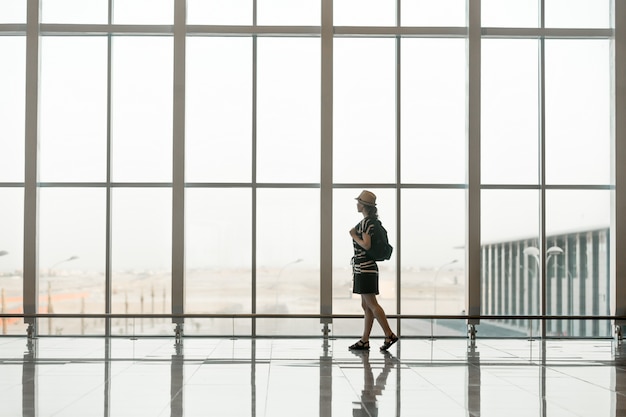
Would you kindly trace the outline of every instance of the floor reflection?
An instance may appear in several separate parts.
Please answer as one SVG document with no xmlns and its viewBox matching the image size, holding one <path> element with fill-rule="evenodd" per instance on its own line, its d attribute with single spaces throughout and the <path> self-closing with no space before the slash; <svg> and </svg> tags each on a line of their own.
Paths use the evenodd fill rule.
<svg viewBox="0 0 626 417">
<path fill-rule="evenodd" d="M 344 339 L 231 339 L 205 338 L 187 339 L 178 345 L 168 338 L 124 339 L 74 338 L 41 338 L 26 344 L 26 338 L 0 337 L 0 416 L 63 417 L 82 416 L 123 417 L 127 416 L 190 417 L 207 415 L 269 417 L 292 416 L 330 417 L 335 416 L 413 416 L 418 415 L 479 417 L 498 416 L 565 417 L 602 416 L 615 417 L 626 416 L 626 345 L 612 340 L 565 340 L 543 341 L 511 340 L 478 340 L 472 343 L 462 339 L 425 340 L 404 338 L 392 352 L 350 352 Z"/>
<path fill-rule="evenodd" d="M 390 373 L 396 363 L 396 359 L 391 353 L 387 352 L 380 353 L 384 356 L 382 369 L 376 371 L 378 376 L 374 377 L 374 371 L 370 361 L 370 351 L 350 351 L 356 356 L 360 358 L 363 371 L 363 388 L 361 391 L 360 402 L 354 404 L 353 413 L 353 417 L 371 417 L 378 416 L 378 397 L 381 396 L 385 388 Z"/>
</svg>

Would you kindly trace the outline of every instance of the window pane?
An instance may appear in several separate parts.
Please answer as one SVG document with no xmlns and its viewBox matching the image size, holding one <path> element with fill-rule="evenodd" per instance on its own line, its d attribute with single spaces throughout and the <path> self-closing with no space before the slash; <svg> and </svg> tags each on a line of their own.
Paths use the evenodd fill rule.
<svg viewBox="0 0 626 417">
<path fill-rule="evenodd" d="M 611 294 L 609 267 L 609 229 L 611 214 L 611 191 L 601 190 L 572 191 L 566 190 L 547 190 L 546 195 L 546 232 L 548 236 L 548 257 L 546 264 L 548 285 L 546 291 L 548 314 L 557 315 L 609 315 Z M 555 335 L 590 336 L 611 337 L 612 331 L 606 323 L 554 320 L 548 325 L 548 332 Z"/>
<path fill-rule="evenodd" d="M 487 315 L 540 315 L 540 274 L 541 266 L 539 262 L 539 192 L 532 190 L 483 190 L 481 196 L 481 313 Z M 540 322 L 518 319 L 492 320 L 484 329 L 488 336 L 502 337 L 509 336 L 521 337 L 532 334 L 538 334 Z"/>
<path fill-rule="evenodd" d="M 104 189 L 76 189 L 42 188 L 40 192 L 40 233 L 39 238 L 40 258 L 40 278 L 39 287 L 40 305 L 46 312 L 57 313 L 105 313 L 105 257 L 106 241 L 105 237 L 106 195 Z M 104 330 L 103 320 L 73 320 L 53 318 L 40 320 L 40 331 L 46 334 L 63 334 L 67 335 L 90 334 L 101 334 Z"/>
<path fill-rule="evenodd" d="M 19 181 L 24 181 L 24 163 L 25 105 L 25 37 L 11 37 L 0 37 L 0 55 L 4 63 L 0 67 L 0 119 L 0 171 L 0 182 Z"/>
<path fill-rule="evenodd" d="M 41 68 L 41 138 L 40 178 L 44 181 L 102 181 L 106 179 L 107 111 L 107 40 L 103 37 L 42 37 Z"/>
<path fill-rule="evenodd" d="M 320 25 L 321 13 L 321 5 L 320 0 L 300 0 L 296 2 L 292 0 L 257 0 L 257 23 L 260 25 L 306 25 L 315 26 Z"/>
<path fill-rule="evenodd" d="M 187 23 L 194 25 L 200 24 L 213 25 L 252 25 L 252 13 L 253 0 L 187 0 Z"/>
<path fill-rule="evenodd" d="M 402 148 L 401 156 L 402 168 L 402 181 L 416 183 L 461 183 L 465 181 L 466 151 L 466 108 L 465 41 L 461 39 L 402 39 L 402 90 L 401 94 L 402 102 Z M 390 140 L 387 145 L 393 150 L 393 144 Z M 393 112 L 394 104 L 388 103 Z M 386 137 L 394 137 L 388 133 Z"/>
<path fill-rule="evenodd" d="M 41 0 L 41 23 L 81 23 L 104 24 L 108 23 L 108 0 Z"/>
<path fill-rule="evenodd" d="M 610 191 L 604 190 L 580 190 L 576 191 L 554 190 L 548 190 L 546 198 L 546 233 L 549 235 L 575 231 L 595 229 L 610 226 Z"/>
<path fill-rule="evenodd" d="M 174 18 L 174 0 L 111 0 L 113 3 L 113 23 L 118 24 L 173 24 Z"/>
<path fill-rule="evenodd" d="M 334 25 L 339 26 L 392 26 L 396 25 L 396 8 L 395 6 L 396 0 L 333 0 L 334 13 Z"/>
<path fill-rule="evenodd" d="M 113 47 L 112 92 L 113 176 L 116 181 L 171 181 L 172 172 L 172 96 L 173 88 L 172 39 L 163 37 L 115 37 Z"/>
<path fill-rule="evenodd" d="M 538 184 L 539 145 L 538 134 L 539 129 L 538 88 L 538 40 L 501 40 L 483 39 L 482 44 L 481 105 L 481 181 L 487 184 Z"/>
<path fill-rule="evenodd" d="M 186 49 L 187 57 L 186 72 L 186 151 L 186 179 L 190 182 L 251 182 L 252 140 L 252 43 L 251 38 L 188 37 Z"/>
<path fill-rule="evenodd" d="M 0 238 L 0 295 L 4 300 L 4 312 L 9 313 L 23 313 L 23 239 L 24 217 L 24 192 L 22 188 L 0 188 L 0 226 L 1 233 Z M 6 319 L 0 320 L 3 334 L 14 334 L 25 335 L 24 319 Z"/>
<path fill-rule="evenodd" d="M 334 123 L 333 128 L 334 154 L 333 173 L 335 182 L 384 183 L 394 182 L 395 176 L 395 39 L 335 39 L 334 48 Z"/>
<path fill-rule="evenodd" d="M 546 182 L 550 184 L 606 184 L 610 183 L 611 149 L 610 143 L 611 133 L 611 113 L 610 40 L 546 40 Z"/>
<path fill-rule="evenodd" d="M 130 189 L 115 189 L 112 196 L 112 284 L 113 288 L 112 303 L 112 313 L 171 313 L 171 229 L 172 214 L 171 189 L 152 188 L 148 189 L 128 188 Z M 149 327 L 143 329 L 143 332 L 153 334 L 171 334 L 171 320 L 157 320 L 149 322 Z M 123 334 L 140 333 L 142 329 L 133 327 L 133 320 L 115 320 L 112 325 L 114 334 Z"/>
<path fill-rule="evenodd" d="M 447 314 L 456 315 L 461 314 L 465 308 L 465 274 L 464 270 L 465 220 L 465 207 L 466 191 L 461 189 L 453 190 L 414 190 L 402 190 L 402 240 L 401 244 L 402 256 L 402 313 L 407 314 Z M 424 329 L 425 322 L 411 321 L 403 324 L 404 331 L 414 335 L 428 334 L 430 329 Z M 447 334 L 453 330 L 450 326 L 459 325 L 454 321 L 438 321 L 436 334 Z"/>
<path fill-rule="evenodd" d="M 401 9 L 402 13 L 401 18 L 402 26 L 466 26 L 466 0 L 439 0 L 435 1 L 429 0 L 401 0 Z"/>
<path fill-rule="evenodd" d="M 2 0 L 0 3 L 0 23 L 26 23 L 26 10 L 27 0 Z"/>
<path fill-rule="evenodd" d="M 539 1 L 517 0 L 481 0 L 481 25 L 484 27 L 523 27 L 534 28 L 538 27 L 540 22 L 539 15 Z"/>
<path fill-rule="evenodd" d="M 333 312 L 339 314 L 363 314 L 359 294 L 353 294 L 353 275 L 351 261 L 354 254 L 352 241 L 349 230 L 360 222 L 363 218 L 362 214 L 357 211 L 357 203 L 355 199 L 360 193 L 362 189 L 335 189 L 333 195 Z M 386 314 L 396 314 L 396 265 L 395 256 L 398 250 L 396 222 L 396 191 L 391 189 L 370 189 L 377 197 L 377 205 L 379 218 L 388 232 L 390 243 L 394 248 L 394 253 L 389 261 L 378 262 L 379 272 L 379 301 Z M 346 323 L 345 329 L 333 329 L 344 334 L 361 334 L 363 322 L 359 320 L 351 320 Z M 379 332 L 381 328 L 375 328 L 375 332 Z"/>
<path fill-rule="evenodd" d="M 288 313 L 315 314 L 319 313 L 319 230 L 320 226 L 319 215 L 319 189 L 259 189 L 257 195 L 257 311 L 261 313 Z M 261 329 L 260 333 L 288 333 L 297 329 L 279 328 L 281 329 Z M 289 322 L 282 320 L 277 325 L 289 327 Z"/>
<path fill-rule="evenodd" d="M 252 236 L 251 223 L 251 189 L 187 189 L 186 194 L 186 269 L 186 310 L 191 313 L 251 313 L 251 263 Z M 212 323 L 198 321 L 206 326 L 202 329 L 193 328 L 216 333 L 215 324 L 224 325 L 220 334 L 227 334 L 232 331 L 231 322 Z"/>
<path fill-rule="evenodd" d="M 611 26 L 611 17 L 610 15 L 612 8 L 610 0 L 545 0 L 545 21 L 546 27 L 594 28 L 607 28 Z"/>
<path fill-rule="evenodd" d="M 258 181 L 263 182 L 319 182 L 320 172 L 320 61 L 319 38 L 299 38 L 295 39 L 277 38 L 264 38 L 258 40 L 258 92 L 257 99 Z"/>
</svg>

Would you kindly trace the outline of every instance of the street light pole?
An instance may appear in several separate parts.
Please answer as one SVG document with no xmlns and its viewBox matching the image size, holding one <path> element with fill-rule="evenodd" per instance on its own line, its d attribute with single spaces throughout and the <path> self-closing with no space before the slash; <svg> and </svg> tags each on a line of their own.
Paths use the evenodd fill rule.
<svg viewBox="0 0 626 417">
<path fill-rule="evenodd" d="M 79 257 L 75 255 L 72 256 L 66 259 L 60 261 L 54 264 L 48 268 L 48 276 L 51 276 L 53 268 L 63 263 L 72 261 L 78 259 Z"/>
<path fill-rule="evenodd" d="M 528 256 L 532 256 L 536 261 L 537 271 L 540 272 L 540 256 L 539 258 L 540 251 L 537 247 L 529 246 L 524 249 L 523 253 Z M 556 256 L 562 255 L 564 252 L 564 250 L 558 246 L 555 245 L 550 247 L 546 250 L 546 267 L 551 257 Z M 538 293 L 539 295 L 539 288 L 537 288 Z"/>
</svg>

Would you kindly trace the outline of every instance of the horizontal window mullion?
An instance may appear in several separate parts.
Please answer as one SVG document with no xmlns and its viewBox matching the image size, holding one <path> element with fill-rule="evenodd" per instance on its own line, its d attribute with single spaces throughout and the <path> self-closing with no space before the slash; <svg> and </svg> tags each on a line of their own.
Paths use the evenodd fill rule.
<svg viewBox="0 0 626 417">
<path fill-rule="evenodd" d="M 565 38 L 578 39 L 582 39 L 599 38 L 604 39 L 614 37 L 614 29 L 584 29 L 556 28 L 552 29 L 548 28 L 483 28 L 481 30 L 482 38 L 540 38 L 561 39 Z"/>
<path fill-rule="evenodd" d="M 49 24 L 40 24 L 40 33 L 43 35 L 57 34 L 55 35 L 64 34 L 68 35 L 77 34 L 83 35 L 86 34 L 101 34 L 105 35 L 112 34 L 130 34 L 153 35 L 173 35 L 173 25 L 134 25 L 122 24 L 118 25 L 114 24 Z"/>
<path fill-rule="evenodd" d="M 269 36 L 278 35 L 295 36 L 299 35 L 304 36 L 320 36 L 322 29 L 318 26 L 252 26 L 242 25 L 238 26 L 216 25 L 187 25 L 186 28 L 187 35 L 202 34 L 209 34 L 230 35 L 238 34 L 252 36 L 250 35 Z"/>
</svg>

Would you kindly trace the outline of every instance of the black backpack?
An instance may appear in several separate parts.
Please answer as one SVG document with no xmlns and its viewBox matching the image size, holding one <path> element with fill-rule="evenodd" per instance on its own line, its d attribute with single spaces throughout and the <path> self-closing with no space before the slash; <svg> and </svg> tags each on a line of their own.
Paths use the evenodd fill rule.
<svg viewBox="0 0 626 417">
<path fill-rule="evenodd" d="M 370 249 L 366 251 L 368 256 L 375 261 L 382 261 L 389 260 L 393 251 L 393 247 L 389 244 L 387 232 L 379 220 L 375 220 L 373 223 L 373 232 L 371 240 L 371 245 Z"/>
</svg>

